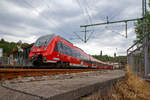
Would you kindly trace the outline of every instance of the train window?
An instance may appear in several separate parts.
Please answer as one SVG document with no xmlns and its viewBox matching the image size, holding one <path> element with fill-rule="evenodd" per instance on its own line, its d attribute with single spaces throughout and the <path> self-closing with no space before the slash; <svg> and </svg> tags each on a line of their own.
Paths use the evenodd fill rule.
<svg viewBox="0 0 150 100">
<path fill-rule="evenodd" d="M 70 55 L 70 47 L 66 45 L 66 51 L 67 55 Z"/>
<path fill-rule="evenodd" d="M 61 42 L 58 41 L 56 45 L 54 50 L 58 52 L 62 52 L 62 46 Z"/>
<path fill-rule="evenodd" d="M 74 51 L 75 53 L 75 57 L 78 57 L 78 53 L 75 49 Z"/>
<path fill-rule="evenodd" d="M 63 43 L 62 44 L 62 48 L 63 46 L 62 53 L 65 54 L 65 47 Z"/>
<path fill-rule="evenodd" d="M 73 53 L 72 48 L 68 48 L 70 49 L 70 56 L 74 56 L 72 55 Z"/>
<path fill-rule="evenodd" d="M 82 59 L 83 58 L 84 58 L 81 54 L 81 53 L 75 50 L 67 45 L 63 43 L 62 44 L 63 48 L 62 53 L 65 54 L 75 57 L 78 57 Z M 58 47 L 59 49 L 59 46 L 57 46 L 56 49 L 56 51 Z"/>
<path fill-rule="evenodd" d="M 76 52 L 73 48 L 72 50 L 72 56 L 75 57 L 76 57 Z"/>
<path fill-rule="evenodd" d="M 72 51 L 70 47 L 68 45 L 68 55 L 72 56 Z"/>
<path fill-rule="evenodd" d="M 70 54 L 70 47 L 68 46 L 66 46 L 66 52 L 69 56 Z"/>
<path fill-rule="evenodd" d="M 76 51 L 74 49 L 70 48 L 71 54 L 70 55 L 74 57 L 76 57 Z"/>
<path fill-rule="evenodd" d="M 62 44 L 63 48 L 62 53 L 64 54 L 71 55 L 71 51 L 72 52 L 70 47 L 63 43 Z"/>
<path fill-rule="evenodd" d="M 58 48 L 58 43 L 57 41 L 54 51 L 58 52 L 59 46 Z"/>
<path fill-rule="evenodd" d="M 63 53 L 66 54 L 67 54 L 67 47 L 64 43 L 63 45 Z"/>
<path fill-rule="evenodd" d="M 77 57 L 79 57 L 80 59 L 81 55 L 78 51 Z"/>
<path fill-rule="evenodd" d="M 52 40 L 55 35 L 53 33 L 52 35 L 48 35 L 40 37 L 36 42 L 34 45 L 38 47 L 45 46 L 47 46 Z"/>
</svg>

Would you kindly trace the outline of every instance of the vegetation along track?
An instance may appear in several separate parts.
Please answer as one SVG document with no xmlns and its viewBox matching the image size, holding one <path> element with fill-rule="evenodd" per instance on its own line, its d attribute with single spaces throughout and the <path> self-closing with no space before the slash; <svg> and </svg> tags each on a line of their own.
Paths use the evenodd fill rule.
<svg viewBox="0 0 150 100">
<path fill-rule="evenodd" d="M 62 74 L 73 73 L 81 72 L 94 71 L 99 71 L 103 69 L 12 69 L 4 68 L 0 68 L 0 80 L 6 80 L 14 78 L 22 77 L 31 76 L 35 76 L 50 75 Z"/>
</svg>

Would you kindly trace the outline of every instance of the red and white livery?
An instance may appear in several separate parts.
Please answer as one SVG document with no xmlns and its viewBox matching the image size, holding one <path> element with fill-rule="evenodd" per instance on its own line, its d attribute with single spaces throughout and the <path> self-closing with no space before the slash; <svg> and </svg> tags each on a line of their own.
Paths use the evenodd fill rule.
<svg viewBox="0 0 150 100">
<path fill-rule="evenodd" d="M 81 49 L 75 46 L 71 43 L 63 38 L 59 36 L 57 36 L 53 34 L 49 35 L 48 35 L 40 37 L 35 43 L 31 49 L 31 51 L 29 55 L 29 57 L 34 65 L 49 64 L 55 64 L 59 66 L 65 66 L 70 67 L 68 66 L 83 67 L 102 68 L 112 68 L 112 65 L 109 65 L 104 62 L 101 61 L 96 59 L 93 57 L 87 54 Z"/>
</svg>

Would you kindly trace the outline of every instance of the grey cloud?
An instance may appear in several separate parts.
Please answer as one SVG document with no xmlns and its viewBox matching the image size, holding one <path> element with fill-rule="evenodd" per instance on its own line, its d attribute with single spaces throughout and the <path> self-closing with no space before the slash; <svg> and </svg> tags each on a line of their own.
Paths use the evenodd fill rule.
<svg viewBox="0 0 150 100">
<path fill-rule="evenodd" d="M 86 8 L 91 16 L 92 14 L 92 19 L 93 23 L 98 23 L 98 19 L 100 23 L 106 21 L 106 16 L 108 16 L 110 21 L 117 20 L 139 17 L 141 12 L 140 11 L 141 1 L 133 0 L 82 0 L 78 0 L 82 6 L 82 8 L 79 7 L 77 0 L 70 1 L 46 0 L 23 0 L 25 1 L 19 0 L 9 0 L 3 1 L 5 0 L 2 1 L 6 3 L 0 3 L 1 4 L 6 4 L 1 6 L 0 11 L 0 34 L 2 37 L 3 33 L 7 39 L 6 35 L 11 36 L 18 36 L 21 40 L 24 37 L 29 37 L 36 36 L 36 38 L 42 35 L 54 33 L 63 37 L 67 39 L 73 38 L 77 38 L 75 34 L 72 32 L 76 32 L 83 38 L 84 35 L 83 32 L 79 32 L 84 30 L 84 28 L 80 28 L 80 25 L 87 24 L 89 24 L 89 20 L 87 23 L 88 16 L 84 16 Z M 123 39 L 125 38 L 118 35 L 117 34 L 117 33 L 109 31 L 108 30 L 105 26 L 101 26 L 97 27 L 89 27 L 88 30 L 95 30 L 92 36 L 88 42 L 90 44 L 95 44 L 95 47 L 99 48 L 106 47 L 110 47 L 114 48 L 118 47 L 122 48 L 126 47 L 127 48 L 134 38 L 134 32 L 130 33 L 129 35 L 129 39 Z M 111 30 L 115 30 L 119 32 L 125 31 L 124 30 L 124 26 L 120 27 L 119 27 L 114 26 L 112 25 L 108 26 Z M 25 12 L 19 13 L 10 11 L 13 10 L 13 7 L 17 7 L 23 10 L 27 10 Z M 39 9 L 39 14 L 38 16 L 34 16 L 32 11 L 38 12 Z M 133 24 L 129 23 L 127 28 L 132 28 L 133 30 Z M 71 40 L 71 42 L 77 43 L 81 40 L 78 39 L 76 40 Z M 9 8 L 5 7 L 10 4 L 14 5 L 13 6 Z M 33 7 L 31 7 L 28 3 L 30 3 Z M 90 31 L 87 35 L 88 36 L 90 35 Z M 40 8 L 42 9 L 40 12 Z M 84 13 L 83 15 L 83 11 L 84 9 Z M 26 41 L 25 38 L 24 41 Z M 31 42 L 33 42 L 32 39 Z"/>
</svg>

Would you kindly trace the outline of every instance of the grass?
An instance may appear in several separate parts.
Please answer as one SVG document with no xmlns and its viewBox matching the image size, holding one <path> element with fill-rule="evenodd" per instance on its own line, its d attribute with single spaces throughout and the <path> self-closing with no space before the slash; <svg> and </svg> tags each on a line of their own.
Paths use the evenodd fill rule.
<svg viewBox="0 0 150 100">
<path fill-rule="evenodd" d="M 131 71 L 129 67 L 127 67 L 126 71 L 125 80 L 116 82 L 117 83 L 113 85 L 109 92 L 107 97 L 103 96 L 102 93 L 103 92 L 97 92 L 99 93 L 94 94 L 91 96 L 81 99 L 82 100 L 150 100 L 150 83 L 149 83 L 138 77 L 134 75 Z"/>
</svg>

